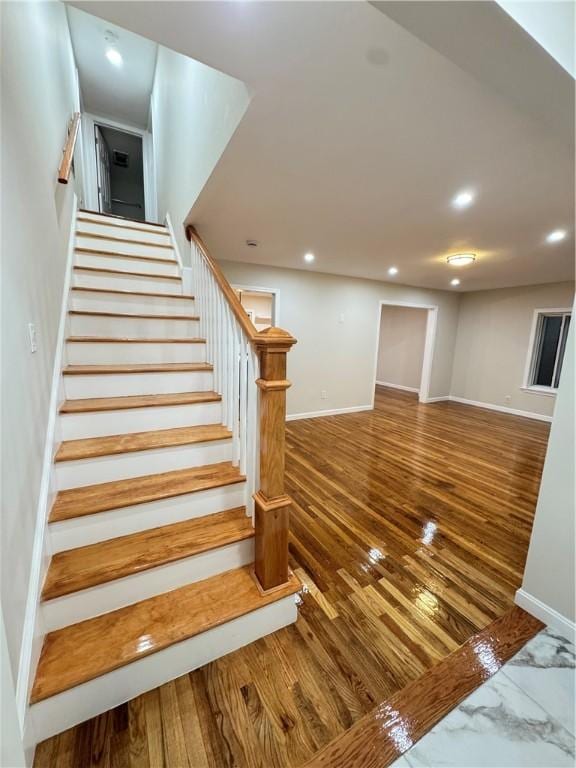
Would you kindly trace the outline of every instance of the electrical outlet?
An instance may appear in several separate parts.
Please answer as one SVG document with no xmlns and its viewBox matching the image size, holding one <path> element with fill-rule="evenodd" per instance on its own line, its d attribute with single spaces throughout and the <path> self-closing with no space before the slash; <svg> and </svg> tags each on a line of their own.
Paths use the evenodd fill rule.
<svg viewBox="0 0 576 768">
<path fill-rule="evenodd" d="M 341 324 L 343 324 L 345 320 L 345 318 L 344 314 L 341 314 L 340 313 L 338 322 Z"/>
<path fill-rule="evenodd" d="M 36 328 L 34 323 L 28 323 L 28 330 L 30 349 L 31 353 L 35 353 L 37 350 L 37 339 Z"/>
<path fill-rule="evenodd" d="M 505 402 L 509 404 L 511 401 L 511 395 L 506 395 L 504 399 L 505 399 Z"/>
<path fill-rule="evenodd" d="M 325 390 L 321 390 L 321 399 L 327 399 L 327 391 Z"/>
</svg>

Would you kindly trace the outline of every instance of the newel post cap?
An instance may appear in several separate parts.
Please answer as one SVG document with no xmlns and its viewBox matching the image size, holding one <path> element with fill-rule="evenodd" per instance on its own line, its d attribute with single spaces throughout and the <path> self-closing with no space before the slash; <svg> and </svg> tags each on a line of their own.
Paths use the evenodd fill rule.
<svg viewBox="0 0 576 768">
<path fill-rule="evenodd" d="M 297 339 L 292 336 L 289 332 L 277 327 L 269 327 L 259 331 L 256 336 L 255 343 L 258 349 L 270 351 L 283 351 L 288 352 L 293 345 L 297 343 Z"/>
</svg>

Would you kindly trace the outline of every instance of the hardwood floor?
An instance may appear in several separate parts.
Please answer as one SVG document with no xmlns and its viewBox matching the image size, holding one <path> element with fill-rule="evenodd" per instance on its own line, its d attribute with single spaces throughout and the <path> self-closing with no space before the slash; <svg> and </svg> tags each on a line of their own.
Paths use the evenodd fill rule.
<svg viewBox="0 0 576 768">
<path fill-rule="evenodd" d="M 300 615 L 297 623 L 45 742 L 37 748 L 35 768 L 105 766 L 220 768 L 231 766 L 274 768 L 302 766 L 318 751 L 386 699 L 411 683 L 512 607 L 514 593 L 521 581 L 548 434 L 548 424 L 452 403 L 418 404 L 414 395 L 379 388 L 374 411 L 288 423 L 286 487 L 294 500 L 290 538 L 291 564 L 304 585 L 300 595 Z"/>
</svg>

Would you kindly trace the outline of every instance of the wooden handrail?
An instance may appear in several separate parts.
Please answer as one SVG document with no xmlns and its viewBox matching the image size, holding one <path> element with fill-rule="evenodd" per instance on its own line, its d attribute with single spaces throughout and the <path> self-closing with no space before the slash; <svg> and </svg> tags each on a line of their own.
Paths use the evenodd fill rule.
<svg viewBox="0 0 576 768">
<path fill-rule="evenodd" d="M 75 112 L 71 120 L 63 153 L 62 159 L 58 173 L 58 183 L 67 184 L 69 180 L 76 142 L 80 124 L 80 112 Z"/>
<path fill-rule="evenodd" d="M 227 280 L 218 264 L 210 254 L 202 239 L 193 225 L 186 225 L 185 230 L 186 237 L 189 242 L 193 240 L 200 249 L 228 303 L 233 313 L 251 344 L 255 345 L 258 338 L 258 332 L 234 291 Z"/>
<path fill-rule="evenodd" d="M 260 448 L 259 463 L 260 487 L 254 495 L 255 557 L 254 574 L 259 588 L 264 592 L 277 589 L 289 580 L 288 552 L 289 513 L 292 500 L 284 491 L 286 391 L 291 385 L 287 378 L 287 353 L 297 340 L 288 332 L 276 327 L 270 327 L 260 331 L 256 329 L 218 264 L 213 258 L 193 225 L 188 225 L 185 230 L 188 241 L 193 241 L 200 250 L 245 335 L 258 354 L 259 366 L 259 377 L 256 382 L 259 390 L 259 436 Z"/>
</svg>

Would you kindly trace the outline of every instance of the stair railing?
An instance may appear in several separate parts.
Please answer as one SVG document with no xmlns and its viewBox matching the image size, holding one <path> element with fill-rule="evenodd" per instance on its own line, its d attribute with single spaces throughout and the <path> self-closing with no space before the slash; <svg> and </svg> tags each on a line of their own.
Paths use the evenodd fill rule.
<svg viewBox="0 0 576 768">
<path fill-rule="evenodd" d="M 290 384 L 286 377 L 287 353 L 296 341 L 287 331 L 273 327 L 258 332 L 222 271 L 193 226 L 187 225 L 185 234 L 191 245 L 191 257 L 194 292 L 200 316 L 200 334 L 207 342 L 207 360 L 214 365 L 215 390 L 222 396 L 224 422 L 233 435 L 234 461 L 247 480 L 247 507 L 253 518 L 255 531 L 255 576 L 260 589 L 266 592 L 288 582 L 288 538 L 290 498 L 284 489 L 286 392 Z"/>
<path fill-rule="evenodd" d="M 68 183 L 72 165 L 77 138 L 79 129 L 81 116 L 79 112 L 75 112 L 70 122 L 61 162 L 58 173 L 58 182 L 64 184 Z"/>
</svg>

